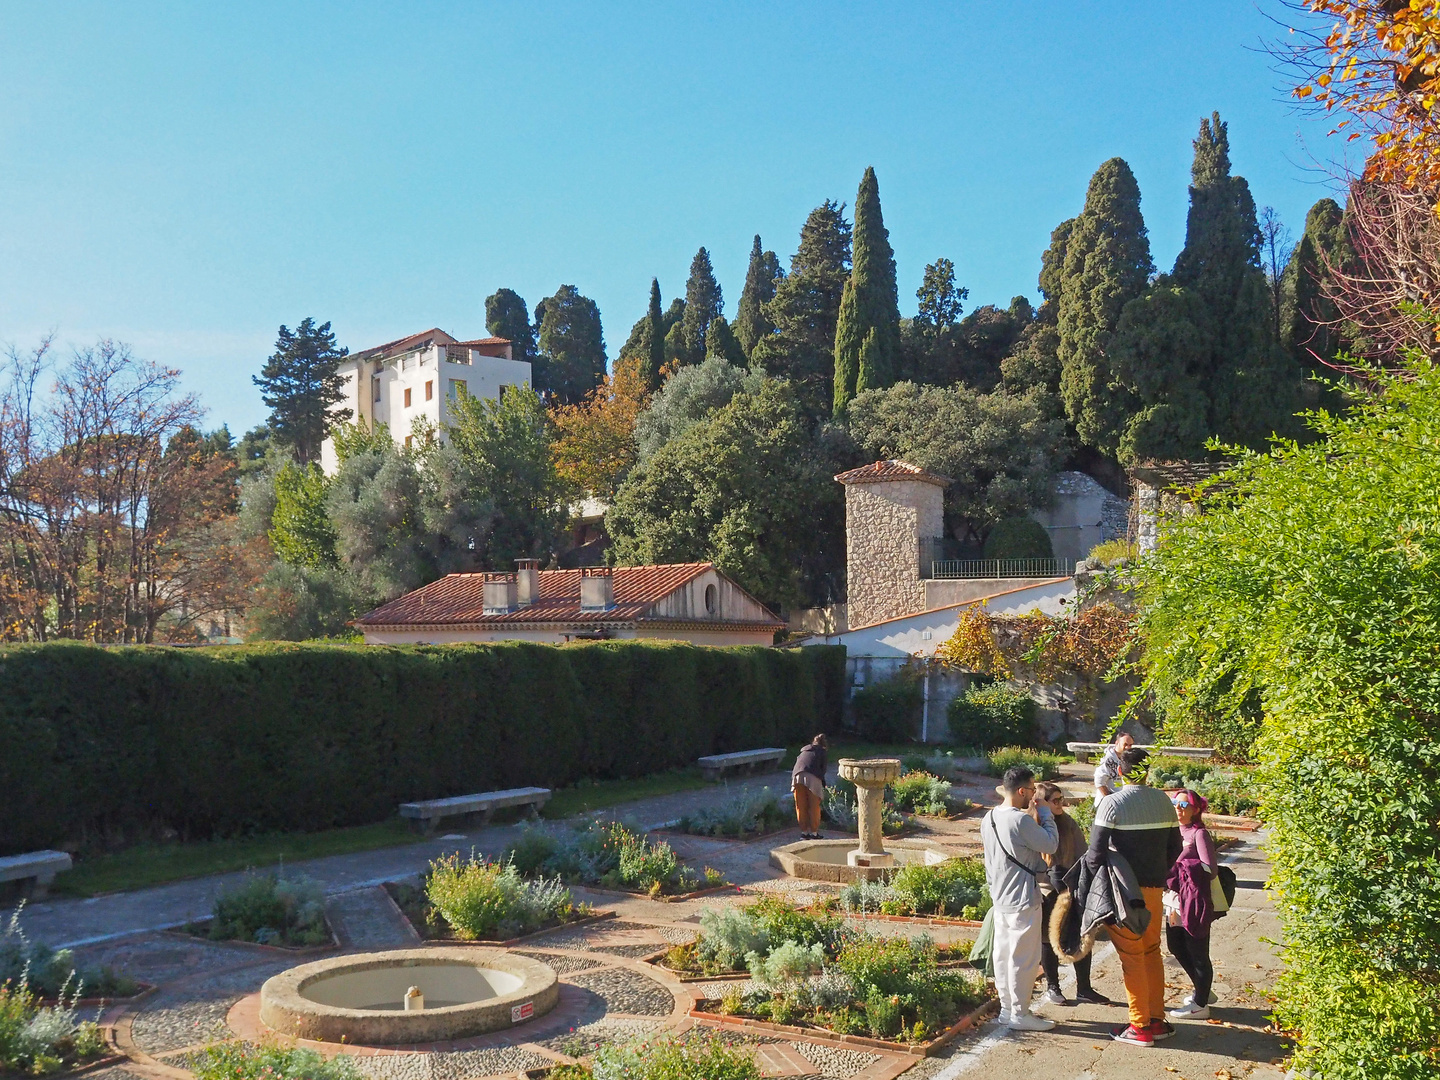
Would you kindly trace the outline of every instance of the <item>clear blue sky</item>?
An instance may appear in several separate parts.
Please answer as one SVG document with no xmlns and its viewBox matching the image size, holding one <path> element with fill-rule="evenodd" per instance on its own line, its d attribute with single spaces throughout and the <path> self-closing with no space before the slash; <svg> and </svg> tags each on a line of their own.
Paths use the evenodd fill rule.
<svg viewBox="0 0 1440 1080">
<path fill-rule="evenodd" d="M 508 285 L 532 303 L 568 282 L 599 302 L 612 357 L 643 310 L 653 274 L 667 301 L 682 289 L 696 247 L 709 247 L 732 316 L 755 232 L 788 263 L 806 212 L 828 196 L 851 202 L 864 167 L 874 164 L 898 266 L 902 312 L 909 314 L 925 263 L 949 256 L 974 305 L 1035 293 L 1039 258 L 1053 226 L 1079 209 L 1089 176 L 1104 158 L 1123 155 L 1137 174 L 1157 265 L 1168 270 L 1183 241 L 1190 148 L 1200 117 L 1217 108 L 1229 122 L 1234 166 L 1299 234 L 1307 207 L 1332 187 L 1319 163 L 1339 150 L 1321 122 L 1293 113 L 1258 43 L 1277 30 L 1249 0 L 1152 3 L 576 5 L 443 3 L 5 4 L 0 21 L 0 340 L 26 348 L 50 329 L 66 347 L 107 336 L 129 342 L 140 355 L 184 369 L 186 384 L 236 435 L 265 416 L 251 377 L 270 350 L 277 326 L 311 315 L 332 321 L 342 343 L 356 350 L 435 325 L 464 337 L 483 334 L 483 297 Z"/>
</svg>

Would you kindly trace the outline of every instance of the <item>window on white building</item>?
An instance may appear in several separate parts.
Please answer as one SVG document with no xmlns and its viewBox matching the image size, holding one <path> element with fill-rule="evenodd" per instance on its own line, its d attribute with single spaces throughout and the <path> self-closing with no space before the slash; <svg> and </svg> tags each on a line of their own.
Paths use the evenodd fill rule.
<svg viewBox="0 0 1440 1080">
<path fill-rule="evenodd" d="M 449 385 L 448 397 L 452 402 L 460 400 L 468 395 L 468 389 L 467 382 L 463 380 L 450 379 Z"/>
<path fill-rule="evenodd" d="M 372 401 L 377 403 L 382 400 L 381 379 L 378 374 L 373 376 L 371 381 L 372 385 Z"/>
</svg>

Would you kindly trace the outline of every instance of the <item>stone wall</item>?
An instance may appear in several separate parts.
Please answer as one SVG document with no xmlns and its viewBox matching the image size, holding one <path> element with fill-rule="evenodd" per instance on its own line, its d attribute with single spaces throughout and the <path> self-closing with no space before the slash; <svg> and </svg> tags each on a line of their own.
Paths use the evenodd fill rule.
<svg viewBox="0 0 1440 1080">
<path fill-rule="evenodd" d="M 915 480 L 890 480 L 882 482 L 846 484 L 846 497 L 848 624 L 857 627 L 924 610 L 924 595 L 920 577 L 920 539 L 943 535 L 943 491 L 936 484 Z"/>
</svg>

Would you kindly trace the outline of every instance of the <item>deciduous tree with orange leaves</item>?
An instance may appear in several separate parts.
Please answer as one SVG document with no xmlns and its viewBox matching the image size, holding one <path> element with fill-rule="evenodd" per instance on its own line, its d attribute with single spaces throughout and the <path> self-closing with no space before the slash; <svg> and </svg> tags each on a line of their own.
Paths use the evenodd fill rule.
<svg viewBox="0 0 1440 1080">
<path fill-rule="evenodd" d="M 618 359 L 611 373 L 577 405 L 557 405 L 551 409 L 551 418 L 558 432 L 552 451 L 557 474 L 576 489 L 607 501 L 611 500 L 619 484 L 635 463 L 636 453 L 634 434 L 637 417 L 649 402 L 649 396 L 640 356 Z"/>
</svg>

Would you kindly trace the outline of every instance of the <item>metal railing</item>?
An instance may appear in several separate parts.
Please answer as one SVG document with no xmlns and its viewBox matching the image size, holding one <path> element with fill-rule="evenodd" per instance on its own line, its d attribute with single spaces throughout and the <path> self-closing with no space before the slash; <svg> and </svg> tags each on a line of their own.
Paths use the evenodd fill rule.
<svg viewBox="0 0 1440 1080">
<path fill-rule="evenodd" d="M 1057 559 L 1040 559 L 932 560 L 928 568 L 930 572 L 928 576 L 933 579 L 1014 578 L 1039 578 L 1064 576 Z"/>
</svg>

